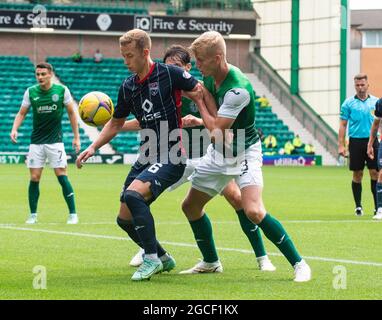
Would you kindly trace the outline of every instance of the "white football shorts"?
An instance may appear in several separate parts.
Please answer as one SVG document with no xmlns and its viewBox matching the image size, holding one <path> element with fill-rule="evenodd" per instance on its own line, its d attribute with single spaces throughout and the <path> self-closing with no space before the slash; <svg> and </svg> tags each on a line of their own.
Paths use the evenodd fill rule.
<svg viewBox="0 0 382 320">
<path fill-rule="evenodd" d="M 211 144 L 208 148 L 206 155 L 201 158 L 200 164 L 196 167 L 194 172 L 189 179 L 192 181 L 192 187 L 213 197 L 216 195 L 221 193 L 229 182 L 234 179 L 241 189 L 247 186 L 258 186 L 263 187 L 262 162 L 262 152 L 261 143 L 260 141 L 246 149 L 240 156 L 233 158 L 224 158 L 221 153 L 217 152 Z"/>
<path fill-rule="evenodd" d="M 180 186 L 188 182 L 195 169 L 199 164 L 201 160 L 201 158 L 194 158 L 190 159 L 187 159 L 186 162 L 186 168 L 185 168 L 183 176 L 174 184 L 170 186 L 167 190 L 170 191 L 172 191 L 176 189 Z"/>
<path fill-rule="evenodd" d="M 67 157 L 63 143 L 54 143 L 52 144 L 31 144 L 29 148 L 29 152 L 27 158 L 27 168 L 44 168 L 47 159 L 51 168 L 67 168 Z"/>
</svg>

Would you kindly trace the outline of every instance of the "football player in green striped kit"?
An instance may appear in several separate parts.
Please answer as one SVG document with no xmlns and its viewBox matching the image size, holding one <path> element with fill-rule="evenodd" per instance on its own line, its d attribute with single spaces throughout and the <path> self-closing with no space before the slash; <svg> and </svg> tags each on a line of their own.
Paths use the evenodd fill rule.
<svg viewBox="0 0 382 320">
<path fill-rule="evenodd" d="M 262 198 L 263 181 L 262 170 L 262 155 L 261 144 L 255 124 L 255 103 L 252 85 L 246 76 L 235 66 L 228 64 L 226 57 L 226 42 L 220 33 L 213 31 L 203 33 L 190 45 L 196 59 L 196 65 L 203 75 L 204 86 L 212 95 L 218 107 L 217 116 L 211 115 L 204 106 L 199 106 L 199 110 L 206 128 L 210 130 L 212 143 L 191 177 L 192 186 L 182 204 L 182 208 L 189 221 L 197 244 L 203 256 L 203 260 L 190 269 L 180 272 L 186 274 L 218 272 L 222 269 L 216 250 L 213 238 L 211 222 L 204 210 L 205 205 L 216 195 L 222 192 L 229 182 L 234 178 L 241 191 L 241 198 L 243 209 L 248 219 L 261 228 L 265 235 L 283 254 L 294 269 L 294 282 L 305 282 L 311 280 L 311 269 L 297 251 L 290 237 L 280 222 L 266 211 Z M 232 135 L 234 139 L 228 139 L 227 131 Z"/>
<path fill-rule="evenodd" d="M 53 169 L 62 188 L 63 195 L 69 209 L 68 224 L 78 224 L 78 217 L 76 211 L 73 189 L 67 177 L 67 160 L 63 142 L 62 141 L 62 117 L 65 108 L 68 113 L 70 123 L 74 134 L 73 143 L 73 147 L 77 153 L 80 149 L 80 142 L 77 118 L 74 107 L 74 103 L 68 88 L 62 85 L 52 83 L 53 67 L 48 63 L 39 63 L 35 69 L 35 74 L 38 84 L 28 88 L 25 92 L 21 107 L 15 118 L 10 136 L 13 143 L 17 143 L 18 129 L 24 120 L 29 110 L 32 109 L 33 115 L 33 128 L 31 136 L 31 142 L 27 159 L 27 165 L 30 171 L 30 180 L 28 194 L 30 211 L 30 215 L 26 222 L 28 224 L 35 224 L 37 221 L 37 208 L 40 191 L 39 190 L 39 184 L 46 159 L 48 159 L 50 165 Z"/>
<path fill-rule="evenodd" d="M 201 139 L 192 139 L 192 130 L 200 130 L 204 129 L 203 123 L 197 108 L 193 101 L 185 97 L 182 97 L 181 113 L 184 127 L 188 137 L 188 147 L 186 151 L 188 156 L 186 168 L 182 178 L 169 188 L 170 192 L 186 182 L 193 172 L 195 167 L 199 164 L 201 158 L 206 152 Z M 243 231 L 248 238 L 256 255 L 259 269 L 263 271 L 273 271 L 276 269 L 271 262 L 267 255 L 263 242 L 259 228 L 247 218 L 242 208 L 240 191 L 237 184 L 232 180 L 221 193 L 235 210 L 237 214 L 239 221 Z M 181 45 L 174 45 L 167 49 L 163 59 L 164 63 L 176 65 L 188 71 L 191 69 L 191 59 L 189 51 Z M 142 262 L 143 249 L 141 249 L 133 258 L 129 264 L 133 266 L 139 266 Z M 126 122 L 123 130 L 134 130 L 138 129 L 136 120 L 131 120 Z"/>
</svg>

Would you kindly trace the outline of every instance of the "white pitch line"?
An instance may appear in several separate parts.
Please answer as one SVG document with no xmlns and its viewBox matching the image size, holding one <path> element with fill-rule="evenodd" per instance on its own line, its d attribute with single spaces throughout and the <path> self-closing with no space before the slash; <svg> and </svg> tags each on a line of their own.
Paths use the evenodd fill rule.
<svg viewBox="0 0 382 320">
<path fill-rule="evenodd" d="M 116 240 L 123 241 L 132 241 L 131 239 L 124 237 L 113 236 L 83 233 L 59 231 L 42 229 L 25 228 L 17 227 L 12 226 L 0 225 L 0 229 L 4 229 L 22 231 L 26 231 L 65 235 L 83 237 L 102 239 Z M 369 266 L 382 267 L 382 263 L 363 261 L 357 261 L 351 260 L 330 258 L 310 256 L 304 256 L 304 259 L 328 262 L 332 262 L 348 264 Z M 242 249 L 230 248 L 219 247 L 216 249 L 223 251 L 227 251 L 243 253 L 248 254 L 253 254 L 253 251 L 249 250 Z M 194 244 L 173 242 L 167 241 L 161 241 L 161 243 L 174 246 L 185 247 L 191 247 L 195 248 L 198 247 Z M 268 253 L 269 255 L 274 256 L 283 256 L 279 253 Z"/>
<path fill-rule="evenodd" d="M 325 224 L 351 223 L 379 223 L 379 221 L 373 220 L 279 220 L 283 223 L 300 224 L 318 224 L 316 223 Z M 178 221 L 157 221 L 156 224 L 159 225 L 188 225 L 187 221 L 182 222 Z M 80 222 L 79 225 L 116 225 L 116 222 L 107 221 L 109 222 Z M 238 221 L 212 221 L 212 224 L 238 224 Z M 21 226 L 26 224 L 24 223 L 4 223 L 0 225 L 1 226 Z M 39 221 L 38 225 L 66 225 L 66 222 L 58 223 L 59 222 L 53 223 L 40 223 Z"/>
</svg>

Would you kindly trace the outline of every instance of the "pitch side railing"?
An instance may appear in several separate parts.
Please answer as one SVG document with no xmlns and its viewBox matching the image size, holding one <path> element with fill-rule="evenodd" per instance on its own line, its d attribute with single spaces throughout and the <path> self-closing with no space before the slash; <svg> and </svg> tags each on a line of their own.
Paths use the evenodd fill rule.
<svg viewBox="0 0 382 320">
<path fill-rule="evenodd" d="M 337 133 L 300 97 L 291 94 L 289 85 L 281 78 L 262 56 L 256 53 L 251 53 L 251 58 L 252 70 L 257 76 L 267 87 L 270 91 L 290 112 L 328 151 L 331 154 L 336 158 L 338 157 Z"/>
</svg>

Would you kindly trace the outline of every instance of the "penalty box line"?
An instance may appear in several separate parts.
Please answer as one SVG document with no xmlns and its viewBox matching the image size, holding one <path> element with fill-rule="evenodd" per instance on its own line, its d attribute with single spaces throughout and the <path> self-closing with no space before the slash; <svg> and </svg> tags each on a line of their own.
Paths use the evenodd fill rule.
<svg viewBox="0 0 382 320">
<path fill-rule="evenodd" d="M 59 231 L 43 229 L 38 229 L 21 227 L 17 227 L 6 225 L 0 225 L 0 229 L 22 231 L 36 232 L 60 235 L 73 236 L 88 238 L 105 239 L 111 240 L 128 241 L 132 241 L 131 239 L 124 237 L 94 234 L 74 232 Z M 331 258 L 311 256 L 307 256 L 303 255 L 304 259 L 309 260 L 340 263 L 367 266 L 382 267 L 382 263 L 363 261 L 356 261 L 352 260 Z M 217 247 L 217 250 L 224 251 L 236 252 L 248 254 L 253 254 L 253 251 L 249 250 L 233 248 Z M 174 246 L 183 247 L 188 247 L 197 248 L 197 245 L 193 244 L 167 241 L 161 241 L 161 243 Z M 273 256 L 284 256 L 279 253 L 268 253 L 268 255 Z"/>
</svg>

